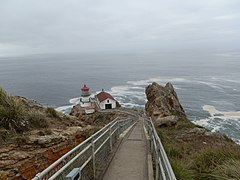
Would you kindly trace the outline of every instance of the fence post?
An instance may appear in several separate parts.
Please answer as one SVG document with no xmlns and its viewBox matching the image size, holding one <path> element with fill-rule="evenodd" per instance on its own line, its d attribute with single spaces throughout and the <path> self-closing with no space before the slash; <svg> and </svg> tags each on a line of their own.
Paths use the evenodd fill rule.
<svg viewBox="0 0 240 180">
<path fill-rule="evenodd" d="M 95 155 L 95 147 L 94 140 L 92 137 L 91 142 L 92 150 L 92 154 L 93 168 L 93 176 L 95 179 L 96 175 L 96 168 Z"/>
<path fill-rule="evenodd" d="M 109 131 L 109 135 L 110 147 L 110 151 L 112 151 L 112 129 L 110 125 Z"/>
<path fill-rule="evenodd" d="M 120 136 L 120 122 L 118 120 L 117 124 L 118 132 L 118 139 Z"/>
<path fill-rule="evenodd" d="M 159 154 L 158 150 L 155 149 L 156 153 L 155 162 L 156 169 L 155 180 L 158 180 L 159 178 Z M 158 149 L 158 148 L 157 147 L 157 149 Z"/>
</svg>

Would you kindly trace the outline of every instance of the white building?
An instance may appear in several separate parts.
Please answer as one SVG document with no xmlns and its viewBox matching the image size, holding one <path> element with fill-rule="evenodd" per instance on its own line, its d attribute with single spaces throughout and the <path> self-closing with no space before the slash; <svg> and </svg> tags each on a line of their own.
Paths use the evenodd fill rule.
<svg viewBox="0 0 240 180">
<path fill-rule="evenodd" d="M 96 100 L 98 105 L 100 109 L 112 109 L 116 108 L 116 101 L 110 94 L 103 91 L 99 93 L 96 96 Z"/>
</svg>

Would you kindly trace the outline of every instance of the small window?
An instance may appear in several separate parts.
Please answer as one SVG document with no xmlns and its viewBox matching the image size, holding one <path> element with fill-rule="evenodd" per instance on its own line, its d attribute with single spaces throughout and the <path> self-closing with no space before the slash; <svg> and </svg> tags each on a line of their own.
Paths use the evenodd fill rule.
<svg viewBox="0 0 240 180">
<path fill-rule="evenodd" d="M 107 100 L 107 103 L 109 103 L 109 100 Z"/>
</svg>

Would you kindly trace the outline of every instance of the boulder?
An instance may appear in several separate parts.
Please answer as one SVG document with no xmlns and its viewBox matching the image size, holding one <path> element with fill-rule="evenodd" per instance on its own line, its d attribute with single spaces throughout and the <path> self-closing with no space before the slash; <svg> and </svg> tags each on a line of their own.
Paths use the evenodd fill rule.
<svg viewBox="0 0 240 180">
<path fill-rule="evenodd" d="M 178 120 L 182 118 L 186 118 L 186 115 L 184 110 L 178 99 L 177 94 L 174 89 L 173 85 L 171 83 L 167 83 L 164 87 L 155 82 L 154 82 L 146 88 L 146 94 L 148 102 L 147 102 L 145 106 L 146 114 L 150 117 L 151 117 L 154 123 L 159 126 L 162 126 L 163 124 L 168 125 L 175 125 Z"/>
<path fill-rule="evenodd" d="M 154 125 L 159 127 L 163 126 L 167 126 L 176 125 L 179 118 L 177 116 L 171 115 L 172 116 L 167 116 L 162 118 L 160 117 L 155 120 L 154 121 Z"/>
</svg>

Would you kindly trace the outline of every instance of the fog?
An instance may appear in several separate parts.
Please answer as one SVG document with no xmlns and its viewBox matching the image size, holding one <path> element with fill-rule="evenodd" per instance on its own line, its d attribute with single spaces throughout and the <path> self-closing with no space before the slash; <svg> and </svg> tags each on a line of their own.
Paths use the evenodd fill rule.
<svg viewBox="0 0 240 180">
<path fill-rule="evenodd" d="M 240 36 L 240 0 L 184 0 L 186 1 L 172 0 L 167 1 L 159 0 L 103 0 L 99 1 L 79 0 L 20 0 L 0 0 L 0 56 L 13 56 L 34 54 L 57 53 L 74 53 L 109 52 L 135 52 L 196 50 L 233 51 L 239 48 Z"/>
</svg>

